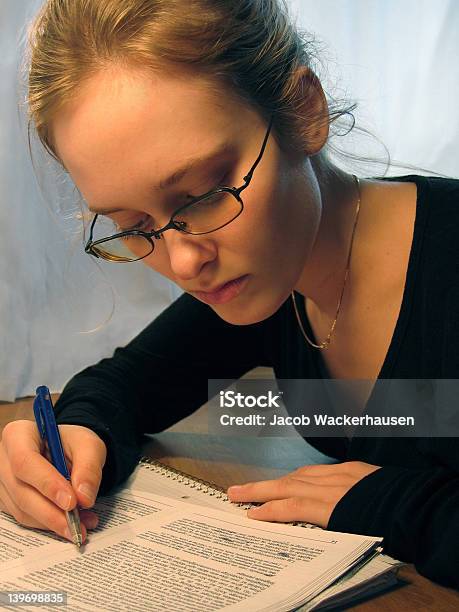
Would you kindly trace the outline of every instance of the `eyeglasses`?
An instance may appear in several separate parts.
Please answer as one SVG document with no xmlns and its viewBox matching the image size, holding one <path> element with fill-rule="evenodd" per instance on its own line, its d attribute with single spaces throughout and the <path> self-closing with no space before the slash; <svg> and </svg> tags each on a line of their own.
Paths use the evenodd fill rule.
<svg viewBox="0 0 459 612">
<path fill-rule="evenodd" d="M 196 197 L 173 213 L 168 223 L 162 229 L 147 231 L 134 229 L 120 232 L 110 236 L 94 239 L 95 225 L 99 215 L 95 215 L 91 225 L 89 239 L 85 247 L 85 252 L 95 257 L 114 262 L 129 262 L 141 260 L 151 254 L 155 249 L 153 238 L 160 239 L 162 234 L 167 230 L 172 229 L 189 234 L 196 235 L 207 234 L 222 228 L 232 222 L 242 213 L 244 206 L 240 193 L 249 186 L 254 171 L 261 159 L 264 152 L 271 128 L 273 119 L 271 118 L 259 155 L 247 175 L 243 178 L 244 183 L 240 188 L 222 186 Z M 102 223 L 98 223 L 97 234 L 104 236 L 104 222 L 112 224 L 107 218 Z"/>
</svg>

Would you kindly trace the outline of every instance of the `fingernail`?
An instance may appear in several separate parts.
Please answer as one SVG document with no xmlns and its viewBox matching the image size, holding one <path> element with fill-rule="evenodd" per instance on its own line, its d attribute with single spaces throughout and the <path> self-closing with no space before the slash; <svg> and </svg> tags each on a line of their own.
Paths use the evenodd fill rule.
<svg viewBox="0 0 459 612">
<path fill-rule="evenodd" d="M 78 492 L 84 495 L 89 499 L 91 503 L 94 501 L 94 497 L 95 497 L 93 489 L 89 484 L 85 483 L 81 483 L 78 487 Z"/>
<path fill-rule="evenodd" d="M 59 490 L 56 496 L 56 502 L 63 510 L 67 510 L 70 508 L 72 496 L 67 492 L 63 490 Z"/>
</svg>

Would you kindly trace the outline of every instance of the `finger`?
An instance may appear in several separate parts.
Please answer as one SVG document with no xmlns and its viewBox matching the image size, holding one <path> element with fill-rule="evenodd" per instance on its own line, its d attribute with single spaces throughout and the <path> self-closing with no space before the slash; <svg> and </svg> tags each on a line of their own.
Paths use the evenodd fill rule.
<svg viewBox="0 0 459 612">
<path fill-rule="evenodd" d="M 281 479 L 274 480 L 269 480 L 246 483 L 242 485 L 232 485 L 227 490 L 228 499 L 233 502 L 254 501 L 267 501 L 262 494 L 262 499 L 258 499 L 258 496 L 263 493 L 269 488 L 273 489 Z"/>
<path fill-rule="evenodd" d="M 290 477 L 288 478 L 277 479 L 255 482 L 240 486 L 233 486 L 228 489 L 228 495 L 231 501 L 242 502 L 265 502 L 271 500 L 281 500 L 289 497 L 304 496 L 314 499 L 332 499 L 339 494 L 338 500 L 342 495 L 342 487 L 332 486 L 323 486 L 316 484 L 311 484 L 303 481 L 297 478 Z"/>
<path fill-rule="evenodd" d="M 13 474 L 8 475 L 0 485 L 0 496 L 5 504 L 7 511 L 20 525 L 31 528 L 36 528 L 53 531 L 58 535 L 67 539 L 72 540 L 68 527 L 65 512 L 60 509 L 53 503 L 43 496 L 34 488 L 16 479 L 16 483 Z M 84 542 L 86 537 L 85 521 L 84 520 L 81 529 Z"/>
<path fill-rule="evenodd" d="M 311 477 L 343 474 L 349 475 L 353 477 L 358 476 L 362 476 L 374 471 L 380 467 L 375 465 L 359 461 L 349 461 L 337 464 L 325 464 L 301 466 L 291 474 L 299 473 L 306 474 Z"/>
<path fill-rule="evenodd" d="M 58 535 L 72 541 L 72 536 L 68 530 L 68 526 L 66 522 L 61 524 L 58 530 L 52 530 L 49 526 L 38 520 L 27 512 L 18 507 L 14 502 L 3 485 L 0 482 L 0 495 L 1 499 L 0 504 L 0 508 L 9 515 L 13 517 L 20 526 L 48 531 L 53 531 Z M 81 529 L 84 543 L 87 536 L 87 526 L 86 522 L 87 518 L 83 516 L 83 524 L 81 525 Z M 91 524 L 95 523 L 92 519 Z"/>
<path fill-rule="evenodd" d="M 21 522 L 17 519 L 27 515 L 21 512 L 12 499 L 4 485 L 0 481 L 0 508 L 6 513 L 14 518 L 17 522 Z M 38 521 L 34 522 L 36 523 L 29 526 L 36 527 L 46 529 L 45 525 Z M 32 519 L 32 516 L 27 518 Z M 32 524 L 34 521 L 30 520 Z"/>
<path fill-rule="evenodd" d="M 306 474 L 311 477 L 315 477 L 328 476 L 347 473 L 347 471 L 345 467 L 345 463 L 340 463 L 336 464 L 319 464 L 300 466 L 290 474 L 298 474 L 296 473 Z"/>
<path fill-rule="evenodd" d="M 3 483 L 0 480 L 0 510 L 14 517 L 15 513 L 18 514 L 18 507 L 14 502 L 8 492 Z M 95 512 L 88 510 L 80 510 L 79 512 L 80 520 L 83 521 L 87 529 L 94 529 L 98 524 L 99 520 L 97 515 Z M 49 529 L 44 523 L 32 517 L 30 517 L 34 522 L 34 526 L 45 529 Z"/>
<path fill-rule="evenodd" d="M 94 505 L 100 485 L 102 477 L 102 469 L 105 463 L 106 457 L 106 446 L 99 436 L 94 432 L 84 427 L 80 427 L 78 434 L 78 444 L 73 444 L 73 440 L 77 440 L 76 436 L 72 439 L 68 446 L 69 455 L 72 462 L 71 482 L 77 496 L 79 504 L 84 508 L 88 508 Z M 61 428 L 72 427 L 79 427 L 70 425 L 62 425 Z"/>
<path fill-rule="evenodd" d="M 287 522 L 298 521 L 307 522 L 318 525 L 322 527 L 326 527 L 331 513 L 331 505 L 323 502 L 303 497 L 291 497 L 286 499 L 270 501 L 258 507 L 248 510 L 247 517 L 258 520 L 278 522 Z"/>
<path fill-rule="evenodd" d="M 69 510 L 75 507 L 77 499 L 71 485 L 46 458 L 40 454 L 41 442 L 36 425 L 30 421 L 16 421 L 8 424 L 4 429 L 2 439 L 4 444 L 8 462 L 15 477 L 22 482 L 38 490 L 41 494 L 64 510 Z"/>
<path fill-rule="evenodd" d="M 31 517 L 24 513 L 19 512 L 17 508 L 13 505 L 9 504 L 0 504 L 0 508 L 8 515 L 12 517 L 16 522 L 19 526 L 44 530 L 48 529 L 46 527 Z"/>
<path fill-rule="evenodd" d="M 355 483 L 355 478 L 346 473 L 324 476 L 312 476 L 308 474 L 304 474 L 298 471 L 290 474 L 289 478 L 303 482 L 312 486 L 318 486 L 322 487 L 333 486 L 348 486 Z"/>
<path fill-rule="evenodd" d="M 95 512 L 88 510 L 83 509 L 79 510 L 80 522 L 83 522 L 87 530 L 94 529 L 98 526 L 99 522 L 99 518 Z"/>
</svg>

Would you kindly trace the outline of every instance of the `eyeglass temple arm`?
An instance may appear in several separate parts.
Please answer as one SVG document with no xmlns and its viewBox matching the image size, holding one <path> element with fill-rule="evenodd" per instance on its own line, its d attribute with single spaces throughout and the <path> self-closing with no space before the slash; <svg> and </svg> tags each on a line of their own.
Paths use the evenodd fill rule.
<svg viewBox="0 0 459 612">
<path fill-rule="evenodd" d="M 90 233 L 89 238 L 87 242 L 85 250 L 86 250 L 89 244 L 90 246 L 93 240 L 93 231 L 96 221 L 98 217 L 98 214 L 96 214 L 91 224 L 90 229 Z"/>
<path fill-rule="evenodd" d="M 247 187 L 257 166 L 263 155 L 267 142 L 271 129 L 273 121 L 273 118 L 271 118 L 269 124 L 268 129 L 265 136 L 260 152 L 256 160 L 246 176 L 243 179 L 245 183 L 243 187 L 239 190 L 242 191 L 246 187 Z"/>
</svg>

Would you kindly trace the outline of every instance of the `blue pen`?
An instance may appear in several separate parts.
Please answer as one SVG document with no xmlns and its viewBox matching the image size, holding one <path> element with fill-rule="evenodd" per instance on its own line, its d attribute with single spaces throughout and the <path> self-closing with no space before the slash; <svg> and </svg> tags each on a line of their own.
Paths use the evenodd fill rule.
<svg viewBox="0 0 459 612">
<path fill-rule="evenodd" d="M 36 389 L 36 396 L 33 407 L 34 411 L 34 415 L 41 438 L 47 442 L 48 447 L 51 457 L 51 461 L 55 468 L 70 482 L 70 476 L 66 462 L 61 439 L 56 422 L 51 398 L 49 390 L 46 386 L 41 386 Z M 79 548 L 82 543 L 82 536 L 79 513 L 76 506 L 72 511 L 66 511 L 66 517 L 68 525 L 74 544 Z"/>
</svg>

